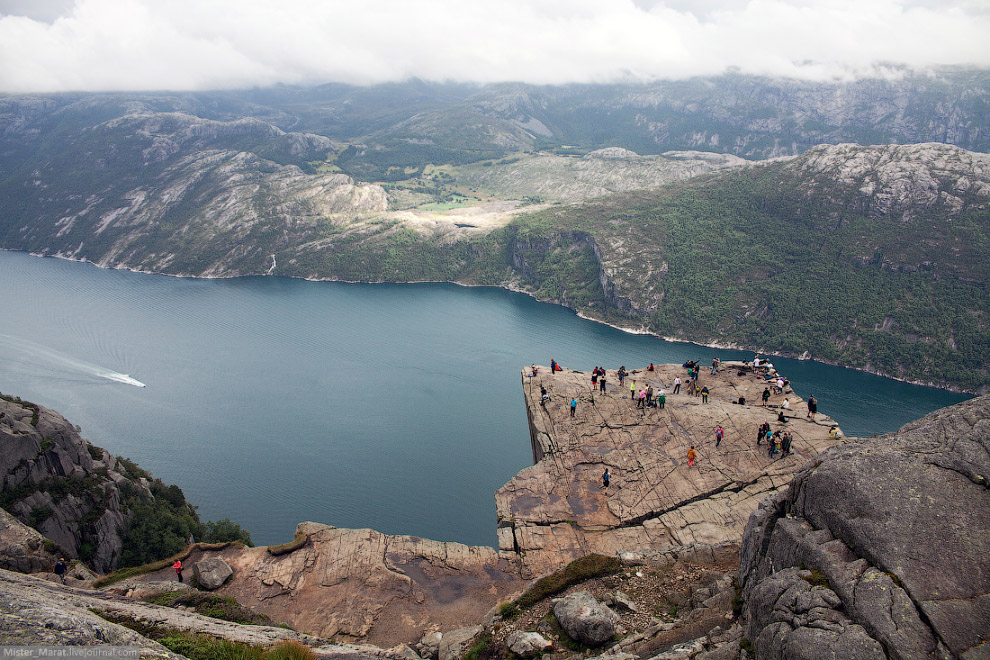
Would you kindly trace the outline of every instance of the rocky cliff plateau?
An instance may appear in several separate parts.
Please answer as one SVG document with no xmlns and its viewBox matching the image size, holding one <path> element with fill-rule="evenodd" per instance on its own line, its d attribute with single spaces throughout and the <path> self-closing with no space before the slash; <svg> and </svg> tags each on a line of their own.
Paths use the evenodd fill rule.
<svg viewBox="0 0 990 660">
<path fill-rule="evenodd" d="M 540 629 L 562 659 L 572 655 L 562 634 L 540 623 L 550 610 L 550 596 L 587 590 L 618 612 L 619 639 L 603 646 L 608 657 L 719 660 L 733 658 L 917 658 L 975 660 L 989 656 L 990 586 L 984 568 L 990 526 L 987 476 L 990 472 L 990 396 L 935 412 L 882 438 L 837 441 L 827 435 L 832 421 L 820 413 L 812 422 L 790 390 L 771 397 L 771 406 L 788 398 L 791 410 L 759 406 L 763 383 L 745 365 L 726 363 L 717 375 L 702 374 L 701 383 L 710 389 L 709 403 L 685 392 L 669 393 L 664 409 L 639 409 L 609 371 L 606 393 L 591 395 L 589 374 L 570 370 L 523 375 L 535 462 L 499 492 L 500 551 L 302 522 L 289 547 L 196 549 L 185 559 L 188 567 L 206 558 L 224 559 L 234 573 L 216 592 L 316 636 L 226 623 L 125 598 L 177 588 L 169 566 L 96 592 L 78 588 L 93 584 L 83 574 L 71 579 L 74 589 L 0 570 L 1 639 L 9 643 L 91 643 L 95 640 L 144 646 L 150 655 L 164 657 L 162 649 L 90 613 L 94 609 L 141 621 L 261 644 L 291 638 L 315 648 L 318 654 L 412 658 L 407 647 L 391 651 L 326 645 L 327 637 L 391 646 L 418 641 L 422 657 L 455 660 L 473 638 L 486 641 L 488 657 L 501 659 L 523 630 Z M 592 550 L 618 558 L 620 569 L 581 580 L 526 605 L 518 615 L 494 606 L 537 588 L 527 577 L 551 572 Z M 792 455 L 773 459 L 755 445 L 756 426 L 764 420 L 795 433 Z M 654 372 L 634 371 L 629 379 L 669 388 L 683 368 L 666 364 Z M 5 547 L 38 545 L 38 538 L 9 518 L 2 535 Z M 698 450 L 698 463 L 687 468 L 682 457 L 692 443 Z M 599 486 L 603 465 L 614 477 L 607 496 Z M 726 437 L 716 448 L 712 423 L 722 424 Z M 573 419 L 568 410 L 572 396 L 580 402 Z M 540 386 L 547 388 L 550 400 L 541 406 Z"/>
</svg>

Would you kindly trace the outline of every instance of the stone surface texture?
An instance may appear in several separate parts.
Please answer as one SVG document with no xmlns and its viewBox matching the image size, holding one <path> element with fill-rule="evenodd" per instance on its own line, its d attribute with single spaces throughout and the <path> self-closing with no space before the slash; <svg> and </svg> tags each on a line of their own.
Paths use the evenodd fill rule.
<svg viewBox="0 0 990 660">
<path fill-rule="evenodd" d="M 572 639 L 586 645 L 595 647 L 600 646 L 612 639 L 616 632 L 617 615 L 605 605 L 599 602 L 588 591 L 578 591 L 558 600 L 553 607 L 553 613 L 561 627 Z"/>
<path fill-rule="evenodd" d="M 89 444 L 63 416 L 37 404 L 1 398 L 0 405 L 0 491 L 20 493 L 7 510 L 23 523 L 35 518 L 37 531 L 56 543 L 67 558 L 78 558 L 81 545 L 85 542 L 93 546 L 93 555 L 87 559 L 94 569 L 105 572 L 115 569 L 120 559 L 125 520 L 119 485 L 127 480 L 150 495 L 146 480 L 129 478 L 109 452 Z M 71 479 L 72 487 L 65 493 L 49 492 L 47 485 L 51 479 Z"/>
<path fill-rule="evenodd" d="M 217 551 L 196 550 L 187 560 L 191 565 L 208 557 L 222 558 L 233 570 L 233 576 L 213 593 L 234 597 L 243 605 L 313 635 L 345 641 L 363 641 L 387 648 L 420 639 L 429 627 L 446 631 L 462 628 L 465 623 L 479 622 L 492 607 L 522 591 L 526 585 L 513 565 L 499 557 L 494 549 L 404 536 L 390 536 L 371 530 L 340 529 L 307 521 L 296 527 L 309 537 L 307 543 L 290 553 L 274 556 L 263 547 L 251 548 L 236 545 Z M 174 573 L 168 568 L 142 576 L 142 580 L 174 580 Z"/>
<path fill-rule="evenodd" d="M 458 660 L 463 654 L 469 644 L 483 629 L 480 625 L 456 629 L 444 634 L 440 642 L 438 649 L 438 660 Z"/>
<path fill-rule="evenodd" d="M 104 645 L 135 646 L 140 647 L 141 657 L 181 660 L 183 656 L 173 654 L 162 646 L 122 626 L 110 622 L 95 614 L 92 610 L 129 618 L 149 624 L 257 646 L 268 646 L 286 640 L 299 642 L 312 648 L 318 657 L 336 660 L 402 660 L 402 655 L 371 646 L 340 644 L 328 644 L 325 640 L 279 627 L 235 624 L 190 612 L 149 604 L 107 592 L 68 587 L 32 576 L 0 569 L 0 645 L 60 645 L 81 646 Z"/>
<path fill-rule="evenodd" d="M 884 437 L 857 440 L 829 450 L 797 473 L 790 487 L 767 499 L 747 524 L 739 562 L 749 620 L 747 634 L 757 648 L 759 658 L 811 657 L 876 658 L 990 658 L 990 575 L 987 560 L 990 545 L 990 395 L 937 411 Z M 818 650 L 812 655 L 797 651 L 811 644 Z"/>
<path fill-rule="evenodd" d="M 232 576 L 233 572 L 230 566 L 222 559 L 218 557 L 211 557 L 195 563 L 193 566 L 194 576 L 201 587 L 208 590 L 215 590 L 221 586 Z"/>
<path fill-rule="evenodd" d="M 516 631 L 509 636 L 506 641 L 506 647 L 516 655 L 525 658 L 531 657 L 552 648 L 552 643 L 540 634 L 535 632 L 530 632 Z"/>
<path fill-rule="evenodd" d="M 51 571 L 58 557 L 45 549 L 45 537 L 35 530 L 25 525 L 4 510 L 0 508 L 0 568 L 26 573 L 46 571 Z"/>
<path fill-rule="evenodd" d="M 592 552 L 611 555 L 621 551 L 653 550 L 696 543 L 715 544 L 740 539 L 748 517 L 767 494 L 786 485 L 800 466 L 837 442 L 828 436 L 832 420 L 820 411 L 814 423 L 806 418 L 806 404 L 789 387 L 769 400 L 774 407 L 788 397 L 791 406 L 786 423 L 777 423 L 778 410 L 763 407 L 760 403 L 765 384 L 746 364 L 725 362 L 717 375 L 709 375 L 709 367 L 703 364 L 699 384 L 710 389 L 709 403 L 688 394 L 684 384 L 679 394 L 672 394 L 674 377 L 686 380 L 686 370 L 679 365 L 661 365 L 653 372 L 635 369 L 620 389 L 615 370 L 607 370 L 607 392 L 592 391 L 589 372 L 564 370 L 553 375 L 544 367 L 532 378 L 526 368 L 522 376 L 535 465 L 520 472 L 496 494 L 500 556 L 519 559 L 528 577 L 551 571 L 568 561 Z M 756 430 L 765 421 L 774 429 L 789 429 L 794 436 L 791 456 L 769 458 L 765 443 L 756 447 Z M 666 390 L 666 408 L 639 409 L 629 395 L 630 379 Z M 687 451 L 693 444 L 699 457 L 693 469 L 688 466 Z M 612 475 L 607 494 L 602 488 L 601 475 L 607 467 Z M 725 439 L 716 448 L 714 433 L 719 423 L 725 429 Z M 577 415 L 570 417 L 569 400 L 577 397 Z M 541 385 L 548 390 L 550 401 L 541 406 Z M 745 405 L 734 404 L 741 396 L 747 400 Z"/>
</svg>

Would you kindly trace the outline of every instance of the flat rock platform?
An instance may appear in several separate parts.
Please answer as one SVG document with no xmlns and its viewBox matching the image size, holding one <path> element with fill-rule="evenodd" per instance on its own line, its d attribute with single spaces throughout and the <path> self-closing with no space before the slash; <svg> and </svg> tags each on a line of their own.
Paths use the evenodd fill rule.
<svg viewBox="0 0 990 660">
<path fill-rule="evenodd" d="M 687 383 L 687 369 L 679 365 L 659 365 L 651 372 L 641 368 L 631 371 L 620 388 L 616 370 L 606 371 L 606 392 L 592 389 L 591 372 L 565 369 L 552 374 L 549 368 L 523 369 L 522 378 L 535 465 L 521 471 L 496 493 L 499 549 L 502 558 L 518 560 L 530 576 L 548 572 L 592 551 L 612 556 L 618 551 L 651 551 L 698 542 L 712 544 L 740 540 L 748 517 L 767 494 L 787 484 L 802 465 L 841 440 L 828 435 L 834 420 L 820 412 L 811 421 L 806 404 L 788 385 L 764 407 L 761 396 L 768 383 L 746 362 L 725 362 L 715 376 L 703 364 L 697 386 L 710 388 L 709 402 L 688 393 L 686 384 L 677 394 L 672 393 L 676 376 Z M 757 431 L 764 422 L 794 435 L 790 455 L 769 457 L 765 441 L 757 446 Z M 665 407 L 639 408 L 630 395 L 630 381 L 667 391 Z M 693 468 L 688 466 L 687 454 L 693 444 L 698 456 Z M 604 490 L 601 477 L 606 467 L 611 473 L 610 488 Z M 789 403 L 784 422 L 777 421 L 785 397 Z M 716 448 L 716 426 L 724 428 L 724 438 Z M 541 386 L 546 389 L 550 399 L 541 405 Z M 578 400 L 574 417 L 570 413 L 570 399 Z"/>
</svg>

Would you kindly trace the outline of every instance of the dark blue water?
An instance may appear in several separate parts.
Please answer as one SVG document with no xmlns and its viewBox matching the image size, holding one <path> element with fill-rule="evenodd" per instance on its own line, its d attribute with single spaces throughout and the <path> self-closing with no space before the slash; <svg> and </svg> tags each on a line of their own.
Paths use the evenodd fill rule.
<svg viewBox="0 0 990 660">
<path fill-rule="evenodd" d="M 443 285 L 359 285 L 270 278 L 195 280 L 104 270 L 84 264 L 0 251 L 0 390 L 53 408 L 81 427 L 84 437 L 118 455 L 130 457 L 164 481 L 179 484 L 205 520 L 228 517 L 250 530 L 257 544 L 288 541 L 297 522 L 306 520 L 475 544 L 495 544 L 494 491 L 532 461 L 519 374 L 522 366 L 556 359 L 568 367 L 590 370 L 596 363 L 612 368 L 699 359 L 752 357 L 751 353 L 711 349 L 629 334 L 580 318 L 567 310 L 504 290 Z M 963 400 L 964 396 L 810 362 L 774 359 L 800 396 L 817 395 L 822 410 L 835 417 L 850 436 L 891 431 L 931 410 Z M 148 387 L 128 385 L 124 373 Z"/>
</svg>

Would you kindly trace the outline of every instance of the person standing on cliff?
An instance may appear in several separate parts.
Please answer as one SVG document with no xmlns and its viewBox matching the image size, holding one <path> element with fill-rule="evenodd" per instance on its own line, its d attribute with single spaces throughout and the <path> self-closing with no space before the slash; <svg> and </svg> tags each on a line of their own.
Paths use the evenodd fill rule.
<svg viewBox="0 0 990 660">
<path fill-rule="evenodd" d="M 180 583 L 183 582 L 183 577 L 182 573 L 183 569 L 181 561 L 177 559 L 173 565 L 173 569 L 176 571 L 177 579 Z"/>
<path fill-rule="evenodd" d="M 715 431 L 716 443 L 717 448 L 720 444 L 724 435 L 724 431 L 720 424 L 718 425 Z"/>
<path fill-rule="evenodd" d="M 658 393 L 657 400 L 657 405 L 659 409 L 664 409 L 666 401 L 666 395 L 664 390 L 660 389 Z"/>
<path fill-rule="evenodd" d="M 570 416 L 574 418 L 576 410 L 577 403 L 576 398 L 572 398 L 570 402 Z"/>
<path fill-rule="evenodd" d="M 636 394 L 636 381 L 632 379 L 630 387 L 630 398 L 634 400 L 634 401 L 637 399 Z"/>
<path fill-rule="evenodd" d="M 605 493 L 607 494 L 607 491 L 610 484 L 610 473 L 608 468 L 606 468 L 602 476 L 602 486 Z"/>
<path fill-rule="evenodd" d="M 709 399 L 709 389 L 705 385 L 700 391 L 703 403 L 707 404 Z"/>
<path fill-rule="evenodd" d="M 54 571 L 55 575 L 59 577 L 62 583 L 65 584 L 65 577 L 68 567 L 68 566 L 64 557 L 63 557 L 58 560 L 54 566 Z"/>
<path fill-rule="evenodd" d="M 598 366 L 596 366 L 592 372 L 591 383 L 592 392 L 597 388 L 597 383 L 599 376 Z"/>
<path fill-rule="evenodd" d="M 673 394 L 678 394 L 680 390 L 682 382 L 681 381 L 680 377 L 678 376 L 679 377 L 675 377 L 674 381 Z"/>
<path fill-rule="evenodd" d="M 808 410 L 807 417 L 811 419 L 811 421 L 815 421 L 815 416 L 817 412 L 817 401 L 814 395 L 810 395 L 807 405 Z"/>
<path fill-rule="evenodd" d="M 687 453 L 688 462 L 689 464 L 689 468 L 693 467 L 695 461 L 697 457 L 696 451 L 693 445 L 691 445 Z"/>
<path fill-rule="evenodd" d="M 601 393 L 606 393 L 606 377 L 604 371 L 600 374 L 599 384 Z"/>
<path fill-rule="evenodd" d="M 771 394 L 768 386 L 764 391 L 762 395 L 762 403 L 763 407 L 767 407 Z"/>
</svg>

